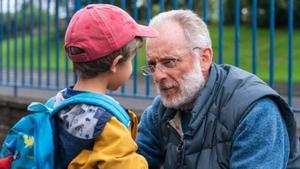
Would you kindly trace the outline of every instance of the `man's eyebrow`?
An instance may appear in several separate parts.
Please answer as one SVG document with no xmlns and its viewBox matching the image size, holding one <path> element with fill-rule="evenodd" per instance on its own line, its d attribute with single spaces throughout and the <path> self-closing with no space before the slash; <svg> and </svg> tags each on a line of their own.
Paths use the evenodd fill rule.
<svg viewBox="0 0 300 169">
<path fill-rule="evenodd" d="M 167 60 L 178 59 L 181 57 L 177 55 L 167 55 L 159 59 L 159 61 Z"/>
<path fill-rule="evenodd" d="M 162 60 L 168 60 L 177 59 L 179 57 L 170 56 L 166 56 L 166 57 L 159 59 Z"/>
<path fill-rule="evenodd" d="M 156 60 L 160 61 L 163 60 L 176 59 L 181 58 L 177 55 L 164 55 L 166 56 L 162 56 L 158 59 Z M 157 61 L 153 60 L 146 60 L 147 63 L 154 63 Z"/>
<path fill-rule="evenodd" d="M 147 60 L 147 62 L 146 60 L 147 64 L 155 64 L 155 61 L 153 60 Z"/>
</svg>

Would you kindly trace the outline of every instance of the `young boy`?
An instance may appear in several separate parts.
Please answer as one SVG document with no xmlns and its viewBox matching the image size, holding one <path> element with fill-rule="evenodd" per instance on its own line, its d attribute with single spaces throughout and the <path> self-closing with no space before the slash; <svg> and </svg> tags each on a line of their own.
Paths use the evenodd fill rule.
<svg viewBox="0 0 300 169">
<path fill-rule="evenodd" d="M 73 63 L 74 70 L 78 75 L 78 80 L 75 85 L 67 88 L 57 93 L 55 100 L 54 106 L 58 105 L 64 100 L 80 93 L 89 92 L 98 94 L 104 96 L 107 100 L 112 100 L 118 104 L 114 99 L 104 94 L 109 90 L 115 90 L 125 82 L 130 76 L 132 72 L 132 60 L 137 50 L 142 44 L 142 37 L 155 37 L 158 35 L 157 31 L 151 28 L 137 24 L 127 13 L 118 7 L 106 4 L 92 4 L 78 11 L 72 18 L 65 35 L 65 49 L 68 56 Z M 130 133 L 135 131 L 130 131 L 115 117 L 103 107 L 84 104 L 75 104 L 64 109 L 58 113 L 56 121 L 59 133 L 59 143 L 57 148 L 59 157 L 58 163 L 64 168 L 74 169 L 83 168 L 104 168 L 116 169 L 120 168 L 124 169 L 147 168 L 147 164 L 144 158 L 136 153 L 137 147 L 132 137 L 136 133 Z M 131 124 L 131 128 L 136 127 L 135 124 Z"/>
</svg>

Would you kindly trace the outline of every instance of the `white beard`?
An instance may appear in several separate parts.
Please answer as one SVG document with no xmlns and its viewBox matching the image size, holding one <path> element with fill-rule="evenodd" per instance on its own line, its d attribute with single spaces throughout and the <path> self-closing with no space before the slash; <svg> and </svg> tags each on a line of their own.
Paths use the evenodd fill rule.
<svg viewBox="0 0 300 169">
<path fill-rule="evenodd" d="M 195 99 L 198 94 L 198 92 L 202 89 L 205 84 L 206 83 L 202 72 L 200 66 L 199 62 L 195 62 L 194 67 L 194 69 L 190 72 L 184 75 L 183 74 L 183 78 L 178 80 L 179 92 L 174 95 L 171 96 L 164 93 L 160 91 L 158 86 L 156 83 L 156 88 L 161 97 L 164 106 L 171 108 L 178 108 L 183 105 L 187 104 L 191 102 Z M 173 83 L 175 82 L 170 82 L 163 85 L 164 86 L 170 86 L 177 85 Z"/>
</svg>

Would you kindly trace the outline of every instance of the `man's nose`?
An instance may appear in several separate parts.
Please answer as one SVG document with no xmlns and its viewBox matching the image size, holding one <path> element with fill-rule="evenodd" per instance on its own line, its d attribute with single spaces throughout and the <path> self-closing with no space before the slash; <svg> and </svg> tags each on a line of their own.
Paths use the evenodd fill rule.
<svg viewBox="0 0 300 169">
<path fill-rule="evenodd" d="M 158 68 L 157 66 L 152 74 L 154 81 L 157 83 L 161 81 L 167 77 L 167 76 L 166 72 L 161 69 L 160 69 L 159 65 Z"/>
</svg>

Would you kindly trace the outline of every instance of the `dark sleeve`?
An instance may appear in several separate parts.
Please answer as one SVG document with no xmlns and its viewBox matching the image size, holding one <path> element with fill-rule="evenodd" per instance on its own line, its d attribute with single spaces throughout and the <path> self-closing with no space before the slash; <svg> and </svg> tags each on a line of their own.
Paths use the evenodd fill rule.
<svg viewBox="0 0 300 169">
<path fill-rule="evenodd" d="M 288 135 L 285 123 L 277 106 L 274 101 L 268 98 L 265 98 L 258 101 L 255 105 L 249 112 L 245 118 L 238 127 L 235 132 L 233 136 L 233 140 L 231 162 L 231 169 L 251 169 L 255 168 L 274 169 L 285 169 L 287 165 L 289 154 L 289 146 Z"/>
<path fill-rule="evenodd" d="M 138 153 L 139 153 L 145 157 L 149 165 L 149 169 L 159 169 L 161 165 L 163 160 L 161 151 L 160 146 L 160 138 L 159 130 L 158 113 L 153 110 L 152 106 L 151 106 L 146 109 L 142 115 L 141 120 L 138 126 L 138 134 L 136 140 L 136 141 L 138 145 Z"/>
</svg>

